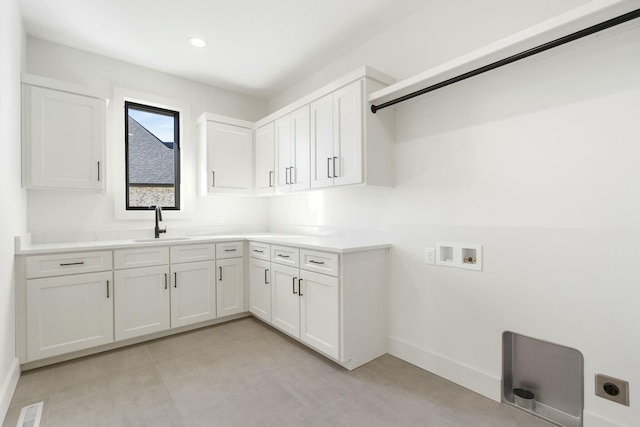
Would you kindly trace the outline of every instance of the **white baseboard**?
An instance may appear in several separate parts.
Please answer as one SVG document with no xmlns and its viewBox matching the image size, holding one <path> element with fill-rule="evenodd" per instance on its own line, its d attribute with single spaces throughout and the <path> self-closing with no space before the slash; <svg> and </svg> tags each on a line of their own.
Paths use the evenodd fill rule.
<svg viewBox="0 0 640 427">
<path fill-rule="evenodd" d="M 601 417 L 595 414 L 585 411 L 583 413 L 583 423 L 584 427 L 624 427 L 623 425 Z"/>
<path fill-rule="evenodd" d="M 20 370 L 19 359 L 15 358 L 8 372 L 6 377 L 2 383 L 0 390 L 0 421 L 4 421 L 7 413 L 20 376 Z"/>
<path fill-rule="evenodd" d="M 388 342 L 388 352 L 392 355 L 464 387 L 498 402 L 501 401 L 501 379 L 456 361 L 452 360 L 419 347 L 397 338 L 389 337 Z"/>
</svg>

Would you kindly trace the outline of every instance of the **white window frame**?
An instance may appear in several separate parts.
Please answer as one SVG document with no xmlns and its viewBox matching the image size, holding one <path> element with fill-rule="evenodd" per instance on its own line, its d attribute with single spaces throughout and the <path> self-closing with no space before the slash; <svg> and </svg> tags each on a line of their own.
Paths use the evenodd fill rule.
<svg viewBox="0 0 640 427">
<path fill-rule="evenodd" d="M 133 102 L 179 112 L 180 162 L 181 177 L 180 182 L 180 211 L 169 210 L 163 211 L 163 219 L 188 219 L 189 205 L 192 199 L 184 190 L 191 187 L 185 184 L 184 173 L 184 164 L 185 153 L 194 148 L 190 143 L 191 123 L 191 109 L 189 104 L 183 101 L 164 97 L 157 95 L 118 87 L 114 87 L 112 109 L 113 130 L 112 141 L 112 160 L 113 172 L 115 220 L 149 220 L 153 218 L 152 211 L 136 210 L 126 210 L 126 191 L 125 158 L 126 160 L 124 137 L 125 128 L 124 105 L 125 101 Z"/>
</svg>

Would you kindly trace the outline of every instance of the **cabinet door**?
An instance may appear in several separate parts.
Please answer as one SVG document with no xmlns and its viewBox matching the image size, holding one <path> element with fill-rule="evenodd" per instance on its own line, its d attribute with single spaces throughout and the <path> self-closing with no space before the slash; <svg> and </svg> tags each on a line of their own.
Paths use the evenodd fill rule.
<svg viewBox="0 0 640 427">
<path fill-rule="evenodd" d="M 300 338 L 300 305 L 298 293 L 298 287 L 299 269 L 275 264 L 271 264 L 271 281 L 272 325 L 297 338 Z"/>
<path fill-rule="evenodd" d="M 249 271 L 249 311 L 257 317 L 267 322 L 271 323 L 271 307 L 270 262 L 256 259 L 251 259 Z"/>
<path fill-rule="evenodd" d="M 256 132 L 256 177 L 256 194 L 268 194 L 274 192 L 276 179 L 275 174 L 275 134 L 274 123 L 272 122 L 259 128 Z"/>
<path fill-rule="evenodd" d="M 216 285 L 215 260 L 206 262 L 199 262 L 171 265 L 171 327 L 178 327 L 216 318 Z"/>
<path fill-rule="evenodd" d="M 170 329 L 170 293 L 168 280 L 169 266 L 157 266 L 155 267 L 140 268 L 125 270 L 119 270 L 114 273 L 115 335 L 115 340 L 121 340 Z"/>
<path fill-rule="evenodd" d="M 231 258 L 216 261 L 217 269 L 217 317 L 222 317 L 234 314 L 245 312 L 244 295 L 244 267 L 243 258 Z"/>
<path fill-rule="evenodd" d="M 310 107 L 307 105 L 291 113 L 291 119 L 292 151 L 291 156 L 292 160 L 289 180 L 291 184 L 291 190 L 296 191 L 310 189 L 310 159 L 309 155 L 310 145 L 310 122 L 309 115 Z"/>
<path fill-rule="evenodd" d="M 355 184 L 363 182 L 363 126 L 362 113 L 363 109 L 362 92 L 362 81 L 359 80 L 333 93 L 334 137 L 334 154 L 336 158 L 334 176 L 334 186 L 342 185 Z"/>
<path fill-rule="evenodd" d="M 112 272 L 107 272 L 84 274 L 27 280 L 27 354 L 29 362 L 35 360 L 106 344 L 113 341 L 113 287 Z"/>
<path fill-rule="evenodd" d="M 278 119 L 274 124 L 276 151 L 276 192 L 290 192 L 290 170 L 292 161 L 291 159 L 292 143 L 290 114 Z"/>
<path fill-rule="evenodd" d="M 333 148 L 334 150 L 333 136 L 333 94 L 329 94 L 311 104 L 311 137 L 310 148 L 311 170 L 311 188 L 323 188 L 333 186 L 334 165 L 338 158 L 334 159 Z"/>
<path fill-rule="evenodd" d="M 304 342 L 318 350 L 334 358 L 339 359 L 339 282 L 337 278 L 301 270 L 300 274 L 301 278 L 299 285 L 300 303 L 300 339 Z"/>
<path fill-rule="evenodd" d="M 34 188 L 62 188 L 103 190 L 104 186 L 105 102 L 101 99 L 38 87 L 26 86 L 30 93 L 29 100 L 29 108 L 26 112 L 27 132 L 25 136 L 28 147 L 27 168 L 27 186 Z"/>
<path fill-rule="evenodd" d="M 207 152 L 209 181 L 208 192 L 241 193 L 249 193 L 252 189 L 252 130 L 244 127 L 215 122 L 207 122 Z"/>
</svg>

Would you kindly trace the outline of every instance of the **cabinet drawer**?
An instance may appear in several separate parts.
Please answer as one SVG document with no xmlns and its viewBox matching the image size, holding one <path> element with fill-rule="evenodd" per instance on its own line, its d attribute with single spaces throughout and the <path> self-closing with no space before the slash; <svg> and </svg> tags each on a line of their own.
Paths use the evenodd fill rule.
<svg viewBox="0 0 640 427">
<path fill-rule="evenodd" d="M 254 258 L 261 259 L 269 261 L 270 259 L 270 245 L 264 243 L 250 242 L 249 246 L 250 250 L 250 256 Z"/>
<path fill-rule="evenodd" d="M 114 251 L 114 261 L 115 269 L 123 269 L 164 265 L 169 263 L 169 247 L 149 247 L 145 248 L 123 249 Z"/>
<path fill-rule="evenodd" d="M 271 258 L 272 262 L 274 262 L 294 267 L 299 267 L 299 249 L 290 247 L 271 245 Z"/>
<path fill-rule="evenodd" d="M 26 272 L 27 278 L 35 278 L 66 275 L 73 274 L 106 271 L 112 269 L 112 251 L 100 251 L 98 252 L 70 253 L 50 255 L 34 256 L 30 256 L 26 258 Z"/>
<path fill-rule="evenodd" d="M 313 251 L 304 249 L 300 249 L 300 268 L 302 269 L 316 272 L 333 276 L 339 276 L 339 258 L 337 254 Z"/>
<path fill-rule="evenodd" d="M 171 263 L 178 263 L 215 260 L 215 245 L 211 243 L 209 244 L 181 245 L 170 247 Z"/>
<path fill-rule="evenodd" d="M 241 241 L 239 242 L 216 243 L 216 259 L 234 258 L 243 256 L 243 243 L 245 243 Z"/>
</svg>

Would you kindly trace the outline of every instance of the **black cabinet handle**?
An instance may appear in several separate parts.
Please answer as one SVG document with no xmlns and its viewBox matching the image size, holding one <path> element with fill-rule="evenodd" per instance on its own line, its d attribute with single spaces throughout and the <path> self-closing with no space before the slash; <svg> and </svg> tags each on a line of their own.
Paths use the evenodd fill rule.
<svg viewBox="0 0 640 427">
<path fill-rule="evenodd" d="M 164 277 L 164 289 L 166 290 L 168 287 L 168 276 L 165 272 Z"/>
<path fill-rule="evenodd" d="M 303 279 L 299 279 L 298 281 L 298 285 L 299 295 L 300 297 L 304 295 L 302 293 L 302 289 L 301 287 Z"/>
<path fill-rule="evenodd" d="M 223 279 L 222 273 L 223 269 L 222 271 L 222 266 L 220 266 L 219 269 L 219 281 L 222 281 Z"/>
<path fill-rule="evenodd" d="M 277 257 L 285 258 L 289 258 L 289 255 L 277 254 Z"/>
<path fill-rule="evenodd" d="M 236 251 L 235 247 L 234 249 L 225 249 L 225 252 L 234 252 Z"/>
<path fill-rule="evenodd" d="M 109 280 L 107 280 L 106 283 L 106 296 L 109 300 L 110 296 L 109 285 Z"/>
<path fill-rule="evenodd" d="M 100 181 L 101 179 L 101 172 L 100 161 L 98 161 L 97 164 L 97 172 L 98 172 L 97 176 L 97 180 Z"/>
<path fill-rule="evenodd" d="M 332 176 L 330 170 L 331 158 L 327 158 L 328 162 L 327 163 L 327 174 L 328 178 L 332 178 Z"/>
<path fill-rule="evenodd" d="M 60 263 L 60 266 L 68 266 L 79 265 L 83 265 L 84 263 L 84 261 L 82 261 L 80 262 L 63 263 Z"/>
<path fill-rule="evenodd" d="M 212 171 L 212 187 L 215 187 L 215 171 Z"/>
<path fill-rule="evenodd" d="M 295 180 L 295 175 L 294 175 L 296 167 L 290 167 L 290 184 L 294 184 L 297 180 Z"/>
<path fill-rule="evenodd" d="M 273 182 L 272 180 L 274 172 L 273 171 L 269 171 L 269 187 L 273 187 Z"/>
<path fill-rule="evenodd" d="M 295 277 L 293 277 L 292 284 L 292 288 L 293 294 L 297 294 L 298 293 L 295 288 L 295 283 L 297 278 Z"/>
<path fill-rule="evenodd" d="M 336 163 L 337 157 L 333 157 L 333 177 L 338 177 L 338 175 L 336 173 Z"/>
<path fill-rule="evenodd" d="M 253 251 L 257 253 L 265 253 L 263 252 L 265 251 L 261 250 L 254 249 Z"/>
<path fill-rule="evenodd" d="M 174 272 L 174 288 L 177 288 L 177 272 Z"/>
<path fill-rule="evenodd" d="M 285 171 L 285 184 L 290 184 L 289 177 L 289 169 L 291 168 L 286 168 Z"/>
<path fill-rule="evenodd" d="M 265 284 L 270 284 L 269 280 L 268 279 L 269 269 L 265 269 L 265 274 L 264 281 L 265 279 Z"/>
<path fill-rule="evenodd" d="M 325 263 L 321 261 L 309 260 L 309 263 L 318 264 L 318 265 L 322 265 Z"/>
</svg>

